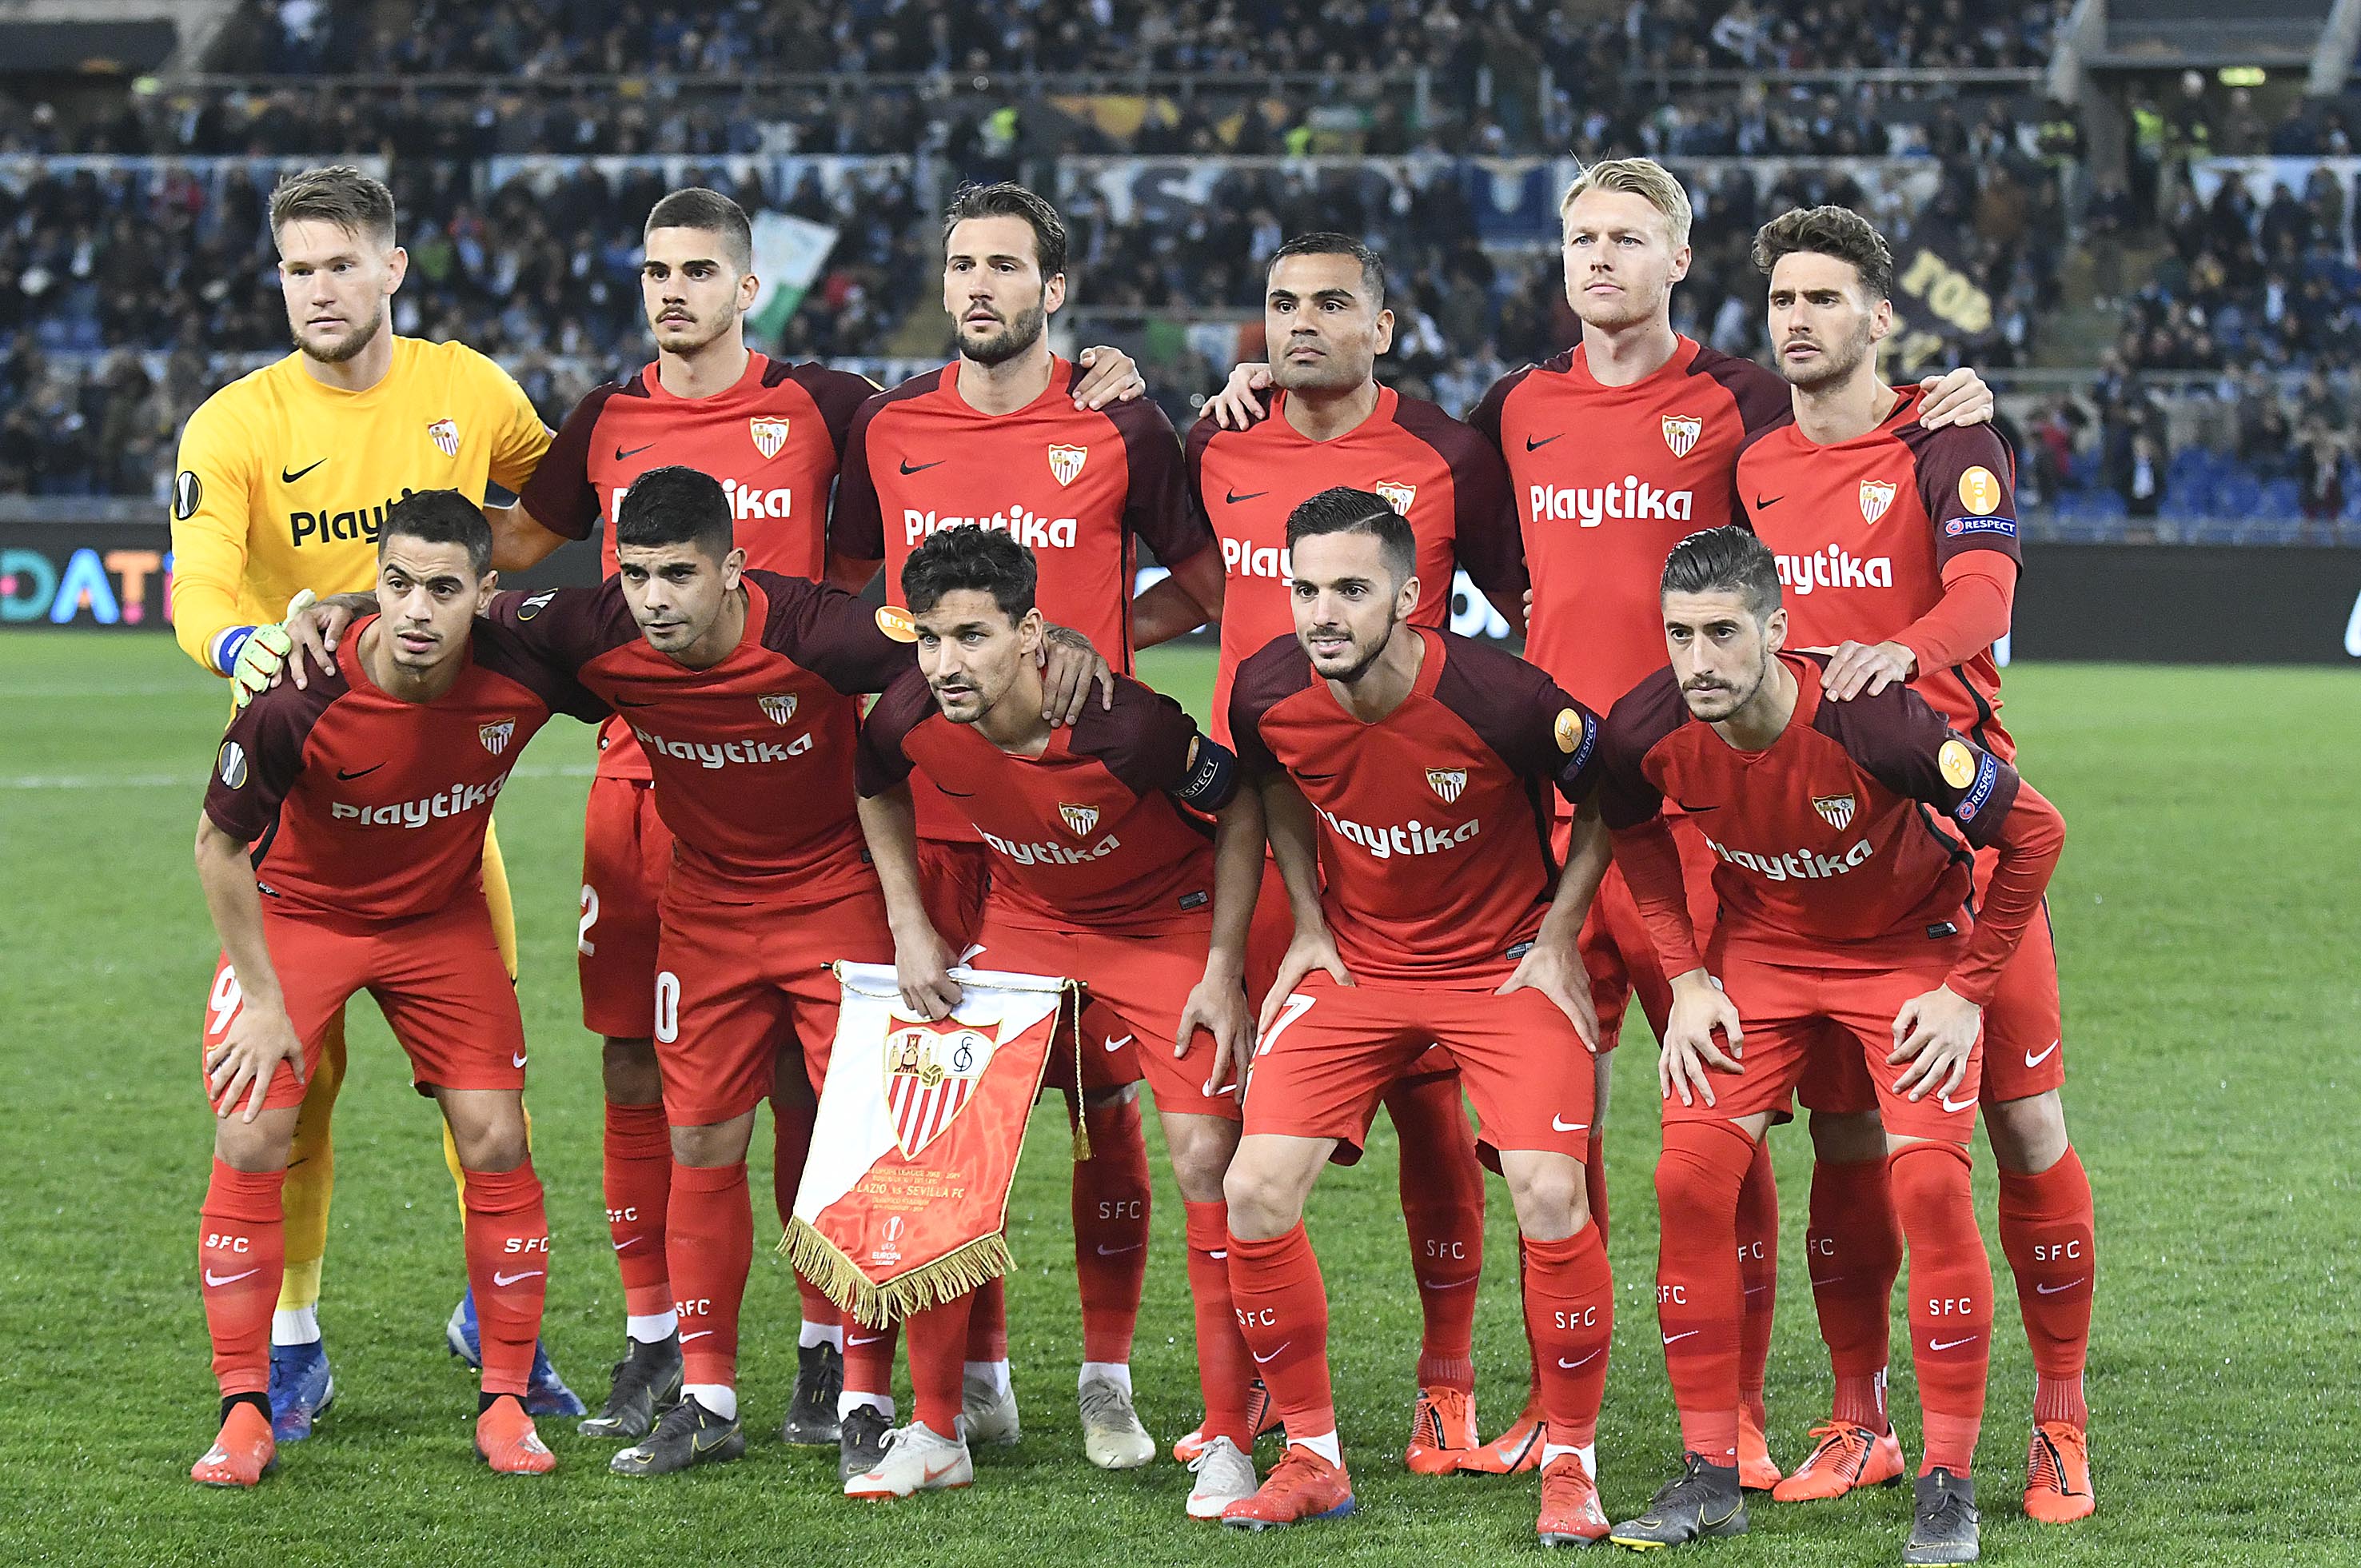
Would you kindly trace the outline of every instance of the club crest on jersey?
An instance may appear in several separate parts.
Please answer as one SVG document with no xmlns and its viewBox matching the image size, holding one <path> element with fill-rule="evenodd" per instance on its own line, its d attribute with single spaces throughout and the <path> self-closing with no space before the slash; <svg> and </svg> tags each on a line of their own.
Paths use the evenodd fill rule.
<svg viewBox="0 0 2361 1568">
<path fill-rule="evenodd" d="M 1859 503 L 1865 522 L 1873 524 L 1879 521 L 1890 508 L 1897 489 L 1893 482 L 1875 480 L 1862 480 L 1860 486 Z"/>
<path fill-rule="evenodd" d="M 1695 446 L 1702 432 L 1702 420 L 1697 417 L 1667 415 L 1662 418 L 1662 433 L 1667 447 L 1675 457 L 1686 457 Z"/>
<path fill-rule="evenodd" d="M 761 696 L 756 699 L 763 714 L 775 725 L 785 726 L 792 719 L 797 708 L 798 699 L 796 693 Z"/>
<path fill-rule="evenodd" d="M 1371 488 L 1399 515 L 1407 518 L 1416 494 L 1416 486 L 1387 481 L 1374 484 Z"/>
<path fill-rule="evenodd" d="M 1087 458 L 1087 446 L 1053 444 L 1048 447 L 1048 461 L 1053 476 L 1061 487 L 1070 485 L 1082 472 Z"/>
<path fill-rule="evenodd" d="M 1857 805 L 1856 797 L 1850 794 L 1832 795 L 1815 795 L 1811 801 L 1814 811 L 1833 828 L 1842 830 L 1848 827 L 1855 816 Z"/>
<path fill-rule="evenodd" d="M 478 729 L 479 739 L 487 751 L 494 756 L 502 755 L 512 738 L 516 721 L 511 718 L 480 725 Z"/>
<path fill-rule="evenodd" d="M 1426 770 L 1426 780 L 1438 797 L 1446 804 L 1455 803 L 1464 791 L 1468 777 L 1466 768 L 1431 768 Z"/>
<path fill-rule="evenodd" d="M 954 1020 L 939 1025 L 897 1019 L 884 1044 L 885 1098 L 897 1145 L 906 1158 L 913 1158 L 948 1130 L 970 1099 L 995 1048 L 992 1036 Z"/>
<path fill-rule="evenodd" d="M 1078 838 L 1084 838 L 1093 832 L 1101 817 L 1099 809 L 1093 806 L 1060 803 L 1058 808 L 1060 817 L 1069 830 Z"/>
<path fill-rule="evenodd" d="M 220 750 L 218 760 L 218 774 L 224 784 L 232 789 L 241 788 L 248 777 L 248 769 L 246 753 L 239 742 L 226 740 Z"/>
<path fill-rule="evenodd" d="M 788 418 L 773 416 L 750 418 L 749 424 L 752 443 L 763 460 L 767 462 L 776 457 L 787 440 L 790 425 Z"/>
<path fill-rule="evenodd" d="M 460 433 L 456 422 L 445 417 L 430 423 L 427 432 L 436 447 L 447 457 L 456 457 L 459 450 Z"/>
</svg>

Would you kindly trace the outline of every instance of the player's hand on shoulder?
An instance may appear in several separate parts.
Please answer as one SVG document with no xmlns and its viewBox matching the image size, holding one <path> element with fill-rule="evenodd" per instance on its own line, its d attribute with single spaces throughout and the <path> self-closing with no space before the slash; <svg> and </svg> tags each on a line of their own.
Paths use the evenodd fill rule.
<svg viewBox="0 0 2361 1568">
<path fill-rule="evenodd" d="M 276 685 L 291 673 L 299 690 L 306 684 L 302 654 L 291 657 L 291 650 L 308 650 L 323 673 L 333 667 L 333 661 L 316 647 L 316 635 L 310 628 L 317 612 L 312 589 L 302 589 L 291 598 L 283 621 L 249 628 L 237 644 L 228 673 L 234 686 L 234 706 L 242 709 L 258 694 Z"/>
<path fill-rule="evenodd" d="M 1235 367 L 1223 389 L 1207 399 L 1201 411 L 1201 418 L 1213 418 L 1221 428 L 1244 431 L 1268 415 L 1265 396 L 1274 383 L 1269 366 L 1263 362 L 1245 362 Z"/>
<path fill-rule="evenodd" d="M 1210 1097 L 1230 1087 L 1242 1091 L 1255 1045 L 1255 1021 L 1249 1010 L 1243 986 L 1235 977 L 1209 973 L 1202 977 L 1187 999 L 1176 1030 L 1174 1059 L 1185 1058 L 1196 1033 L 1201 1029 L 1213 1036 L 1215 1051 L 1202 1092 Z"/>
<path fill-rule="evenodd" d="M 1894 1090 L 1915 1102 L 1932 1091 L 1946 1102 L 1963 1079 L 1981 1032 L 1982 1009 L 1943 985 L 1907 1001 L 1897 1014 L 1893 1029 L 1895 1047 L 1887 1058 L 1889 1065 L 1909 1064 L 1894 1083 Z"/>
<path fill-rule="evenodd" d="M 246 1102 L 242 1121 L 251 1123 L 261 1110 L 280 1060 L 288 1062 L 299 1084 L 304 1080 L 302 1046 L 282 1004 L 259 1002 L 249 994 L 222 1039 L 206 1057 L 209 1099 L 219 1119 L 227 1120 L 243 1096 Z"/>
<path fill-rule="evenodd" d="M 1740 1061 L 1744 1036 L 1739 1013 L 1717 982 L 1701 968 L 1672 981 L 1673 1001 L 1659 1059 L 1660 1092 L 1666 1101 L 1677 1093 L 1685 1105 L 1694 1105 L 1700 1096 L 1708 1106 L 1717 1103 L 1709 1083 L 1708 1069 L 1735 1074 L 1743 1071 Z M 1727 1040 L 1727 1050 L 1716 1045 L 1713 1036 L 1718 1030 Z"/>
<path fill-rule="evenodd" d="M 1503 996 L 1524 989 L 1537 990 L 1565 1014 L 1587 1049 L 1594 1054 L 1599 1049 L 1599 1026 L 1590 995 L 1587 972 L 1569 948 L 1537 941 L 1528 949 L 1507 981 L 1495 992 Z"/>
<path fill-rule="evenodd" d="M 1309 930 L 1298 927 L 1279 964 L 1273 984 L 1262 1003 L 1257 1024 L 1257 1036 L 1267 1034 L 1290 994 L 1314 971 L 1325 971 L 1340 985 L 1351 986 L 1355 984 L 1325 925 Z"/>
<path fill-rule="evenodd" d="M 1135 361 L 1119 348 L 1101 345 L 1084 349 L 1075 362 L 1086 372 L 1074 387 L 1073 400 L 1076 410 L 1097 411 L 1115 402 L 1133 400 L 1145 394 L 1146 385 Z"/>
<path fill-rule="evenodd" d="M 1941 376 L 1927 378 L 1920 383 L 1927 395 L 1918 423 L 1931 431 L 1952 425 L 1967 426 L 1988 422 L 1993 418 L 1995 400 L 1992 389 L 1972 367 L 1956 367 Z"/>
<path fill-rule="evenodd" d="M 917 930 L 896 930 L 895 942 L 896 982 L 904 1005 L 927 1021 L 937 1021 L 949 1015 L 961 999 L 962 990 L 948 971 L 956 956 L 929 924 Z"/>
<path fill-rule="evenodd" d="M 1073 629 L 1054 625 L 1048 627 L 1040 657 L 1046 694 L 1042 718 L 1057 726 L 1069 726 L 1079 720 L 1085 709 L 1091 686 L 1097 685 L 1103 709 L 1112 709 L 1115 674 L 1085 636 Z"/>
<path fill-rule="evenodd" d="M 1846 701 L 1862 694 L 1875 696 L 1893 685 L 1906 685 L 1916 673 L 1916 653 L 1896 641 L 1870 644 L 1848 641 L 1837 645 L 1822 676 L 1823 692 L 1832 700 Z"/>
</svg>

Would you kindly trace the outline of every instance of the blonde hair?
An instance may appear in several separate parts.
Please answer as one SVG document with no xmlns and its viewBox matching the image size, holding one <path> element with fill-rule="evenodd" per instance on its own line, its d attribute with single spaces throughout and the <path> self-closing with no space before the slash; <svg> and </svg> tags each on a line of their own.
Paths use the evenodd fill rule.
<svg viewBox="0 0 2361 1568">
<path fill-rule="evenodd" d="M 1576 177 L 1563 197 L 1560 209 L 1562 224 L 1576 200 L 1592 190 L 1635 194 L 1648 201 L 1666 219 L 1672 247 L 1676 250 L 1688 245 L 1693 211 L 1689 198 L 1680 181 L 1662 165 L 1646 157 L 1608 159 L 1591 165 Z"/>
<path fill-rule="evenodd" d="M 334 165 L 290 172 L 278 181 L 269 201 L 269 220 L 274 236 L 291 221 L 314 220 L 331 222 L 348 233 L 378 240 L 390 248 L 395 241 L 396 213 L 393 196 L 383 182 L 351 165 Z"/>
</svg>

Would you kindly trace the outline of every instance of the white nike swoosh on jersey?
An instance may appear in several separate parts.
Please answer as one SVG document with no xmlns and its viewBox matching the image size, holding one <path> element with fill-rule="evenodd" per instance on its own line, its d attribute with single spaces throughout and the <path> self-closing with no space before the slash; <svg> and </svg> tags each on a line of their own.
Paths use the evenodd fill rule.
<svg viewBox="0 0 2361 1568">
<path fill-rule="evenodd" d="M 1948 1342 L 1930 1340 L 1928 1346 L 1929 1352 L 1939 1352 L 1972 1343 L 1976 1336 L 1971 1335 Z"/>
<path fill-rule="evenodd" d="M 512 1066 L 518 1069 L 523 1069 L 527 1064 L 528 1058 L 526 1054 L 520 1053 L 512 1056 Z"/>
<path fill-rule="evenodd" d="M 496 1271 L 493 1282 L 496 1288 L 504 1288 L 529 1278 L 542 1276 L 546 1272 L 542 1270 L 532 1270 L 511 1275 Z"/>
<path fill-rule="evenodd" d="M 1955 1113 L 1972 1108 L 1975 1103 L 1973 1099 L 1955 1102 L 1947 1096 L 1938 1096 L 1938 1102 L 1946 1113 Z"/>
<path fill-rule="evenodd" d="M 1686 1331 L 1681 1333 L 1663 1337 L 1663 1343 L 1667 1345 L 1676 1342 L 1695 1335 L 1702 1331 Z"/>
<path fill-rule="evenodd" d="M 1110 1248 L 1100 1243 L 1096 1248 L 1098 1255 L 1105 1256 L 1116 1255 L 1135 1250 L 1141 1250 L 1147 1244 L 1141 1243 L 1120 1247 Z"/>
<path fill-rule="evenodd" d="M 1568 1132 L 1587 1129 L 1587 1124 L 1572 1124 L 1566 1123 L 1554 1113 L 1552 1121 L 1553 1129 L 1561 1132 Z"/>
<path fill-rule="evenodd" d="M 717 1332 L 708 1330 L 685 1333 L 680 1336 L 682 1343 L 686 1343 L 697 1338 L 707 1337 Z"/>
<path fill-rule="evenodd" d="M 2037 1055 L 2027 1053 L 2025 1059 L 2026 1067 L 2029 1069 L 2036 1067 L 2059 1048 L 2061 1040 L 2053 1040 L 2052 1045 Z"/>
<path fill-rule="evenodd" d="M 2037 1293 L 2043 1296 L 2059 1293 L 2070 1289 L 2085 1282 L 2089 1276 L 2084 1276 L 2062 1285 L 2053 1286 L 2046 1284 L 2037 1284 Z"/>
<path fill-rule="evenodd" d="M 1104 1041 L 1105 1050 L 1111 1054 L 1132 1043 L 1135 1036 L 1127 1035 L 1119 1038 L 1108 1038 Z"/>
<path fill-rule="evenodd" d="M 248 1277 L 260 1271 L 258 1266 L 236 1274 L 217 1277 L 209 1267 L 204 1272 L 204 1279 L 207 1286 L 218 1288 Z"/>
<path fill-rule="evenodd" d="M 1259 1364 L 1267 1364 L 1281 1354 L 1292 1343 L 1285 1341 L 1281 1345 L 1268 1355 L 1264 1355 L 1260 1353 L 1253 1353 L 1255 1360 Z"/>
<path fill-rule="evenodd" d="M 1596 1350 L 1579 1360 L 1570 1362 L 1561 1357 L 1556 1361 L 1560 1369 L 1570 1370 L 1577 1369 L 1590 1361 L 1596 1359 L 1602 1354 L 1604 1350 Z"/>
</svg>

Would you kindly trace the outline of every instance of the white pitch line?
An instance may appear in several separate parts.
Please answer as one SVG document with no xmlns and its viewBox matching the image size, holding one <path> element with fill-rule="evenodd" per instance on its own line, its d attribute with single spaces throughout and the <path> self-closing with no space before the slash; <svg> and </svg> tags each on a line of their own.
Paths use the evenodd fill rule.
<svg viewBox="0 0 2361 1568">
<path fill-rule="evenodd" d="M 205 774 L 193 772 L 183 773 L 119 774 L 31 774 L 0 778 L 0 789 L 21 791 L 83 791 L 96 789 L 134 789 L 182 787 L 198 794 L 204 787 Z M 532 779 L 591 776 L 596 771 L 592 764 L 566 764 L 552 766 L 520 766 L 512 771 L 511 777 Z"/>
</svg>

